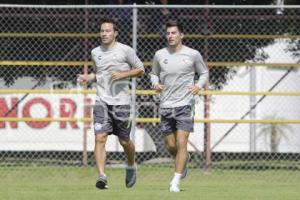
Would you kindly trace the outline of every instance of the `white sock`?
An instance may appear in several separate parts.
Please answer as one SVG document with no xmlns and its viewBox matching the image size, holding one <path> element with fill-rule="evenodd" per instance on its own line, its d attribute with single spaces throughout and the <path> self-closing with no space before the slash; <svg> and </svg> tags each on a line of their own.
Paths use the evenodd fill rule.
<svg viewBox="0 0 300 200">
<path fill-rule="evenodd" d="M 172 183 L 179 185 L 181 178 L 182 174 L 178 173 L 175 172 L 174 175 L 173 180 L 172 178 L 171 184 L 174 184 Z"/>
<path fill-rule="evenodd" d="M 99 177 L 101 175 L 106 177 L 106 174 L 104 173 L 99 173 Z"/>
</svg>

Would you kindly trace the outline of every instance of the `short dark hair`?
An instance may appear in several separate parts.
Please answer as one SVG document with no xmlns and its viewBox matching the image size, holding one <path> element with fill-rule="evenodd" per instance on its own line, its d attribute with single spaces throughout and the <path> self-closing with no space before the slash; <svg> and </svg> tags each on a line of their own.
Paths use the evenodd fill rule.
<svg viewBox="0 0 300 200">
<path fill-rule="evenodd" d="M 169 20 L 166 24 L 166 28 L 173 27 L 177 27 L 180 32 L 183 33 L 184 29 L 183 31 L 183 25 L 179 22 L 176 20 Z"/>
<path fill-rule="evenodd" d="M 117 21 L 111 18 L 103 18 L 102 20 L 101 18 L 100 27 L 101 29 L 102 24 L 106 23 L 110 23 L 114 25 L 113 26 L 114 31 L 118 31 L 118 27 L 116 26 L 118 26 Z"/>
</svg>

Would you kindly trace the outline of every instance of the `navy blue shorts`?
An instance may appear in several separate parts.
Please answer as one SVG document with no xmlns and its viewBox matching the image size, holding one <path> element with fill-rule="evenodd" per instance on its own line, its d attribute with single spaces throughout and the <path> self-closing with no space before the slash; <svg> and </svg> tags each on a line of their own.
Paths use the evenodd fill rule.
<svg viewBox="0 0 300 200">
<path fill-rule="evenodd" d="M 161 119 L 161 128 L 162 132 L 166 135 L 171 133 L 175 133 L 177 130 L 181 130 L 189 132 L 193 132 L 194 124 L 193 122 L 192 109 L 190 105 L 186 105 L 186 106 L 177 107 L 173 108 L 162 108 L 160 109 Z"/>
<path fill-rule="evenodd" d="M 106 103 L 102 102 L 96 101 L 93 112 L 94 118 L 94 130 L 95 134 L 104 133 L 113 134 L 117 136 L 122 139 L 129 139 L 130 137 L 131 126 L 130 119 L 130 105 L 107 105 Z"/>
</svg>

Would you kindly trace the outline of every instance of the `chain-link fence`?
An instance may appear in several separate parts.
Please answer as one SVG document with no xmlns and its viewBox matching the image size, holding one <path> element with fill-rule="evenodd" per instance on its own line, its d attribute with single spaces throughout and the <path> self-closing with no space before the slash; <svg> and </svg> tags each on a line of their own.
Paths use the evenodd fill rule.
<svg viewBox="0 0 300 200">
<path fill-rule="evenodd" d="M 117 19 L 119 24 L 119 41 L 135 48 L 146 69 L 145 76 L 136 79 L 136 125 L 132 134 L 136 147 L 137 163 L 145 169 L 151 170 L 158 175 L 157 168 L 168 167 L 172 171 L 173 161 L 165 149 L 158 121 L 158 98 L 150 89 L 149 73 L 151 69 L 151 61 L 155 52 L 166 45 L 164 24 L 169 19 L 176 19 L 184 24 L 184 44 L 200 51 L 210 70 L 210 76 L 206 91 L 196 98 L 195 131 L 190 135 L 188 148 L 192 155 L 190 167 L 195 175 L 204 171 L 217 172 L 232 172 L 229 177 L 238 177 L 239 173 L 250 172 L 258 176 L 266 169 L 273 176 L 293 178 L 299 176 L 300 164 L 300 130 L 299 79 L 300 23 L 300 7 L 230 7 L 197 6 L 191 7 L 129 6 L 125 7 L 77 6 L 0 6 L 0 78 L 1 82 L 0 99 L 0 149 L 1 167 L 6 169 L 21 170 L 23 166 L 94 166 L 93 152 L 94 136 L 90 121 L 95 94 L 94 85 L 89 85 L 86 91 L 76 85 L 76 74 L 92 71 L 90 53 L 91 49 L 99 45 L 99 22 L 102 17 L 109 17 Z M 110 136 L 107 146 L 108 156 L 108 166 L 114 166 L 124 162 L 125 158 L 115 136 Z M 292 173 L 298 176 L 285 176 Z"/>
</svg>

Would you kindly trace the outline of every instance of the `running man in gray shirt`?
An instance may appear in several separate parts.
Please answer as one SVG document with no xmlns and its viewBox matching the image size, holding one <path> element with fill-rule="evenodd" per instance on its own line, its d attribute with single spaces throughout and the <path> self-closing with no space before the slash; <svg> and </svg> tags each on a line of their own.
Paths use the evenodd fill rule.
<svg viewBox="0 0 300 200">
<path fill-rule="evenodd" d="M 129 92 L 129 86 L 130 82 L 129 78 L 139 76 L 144 73 L 144 68 L 142 63 L 132 48 L 116 41 L 118 34 L 117 26 L 115 21 L 111 19 L 103 19 L 100 25 L 100 33 L 101 45 L 93 49 L 91 53 L 95 69 L 95 72 L 87 75 L 81 74 L 78 75 L 78 81 L 84 83 L 96 80 L 97 86 L 97 95 L 93 113 L 94 117 L 95 147 L 94 154 L 99 175 L 95 186 L 100 189 L 108 189 L 107 177 L 105 173 L 106 152 L 105 147 L 108 135 L 111 134 L 118 136 L 119 141 L 123 148 L 127 158 L 127 162 L 125 183 L 128 188 L 133 186 L 136 181 L 136 167 L 134 159 L 135 147 L 133 143 L 130 139 L 130 112 L 131 96 Z"/>
<path fill-rule="evenodd" d="M 167 150 L 175 157 L 175 173 L 170 185 L 170 192 L 180 192 L 180 180 L 186 176 L 187 172 L 187 165 L 190 156 L 187 151 L 187 144 L 189 133 L 193 131 L 193 123 L 192 108 L 194 95 L 197 95 L 201 88 L 203 88 L 208 78 L 208 70 L 199 52 L 182 44 L 183 34 L 182 25 L 175 21 L 171 21 L 166 24 L 166 36 L 168 43 L 168 47 L 162 49 L 157 51 L 154 56 L 151 77 L 151 81 L 154 89 L 160 92 L 160 110 L 162 131 L 165 137 L 165 143 Z M 200 77 L 196 84 L 194 81 L 195 73 L 198 73 Z"/>
</svg>

